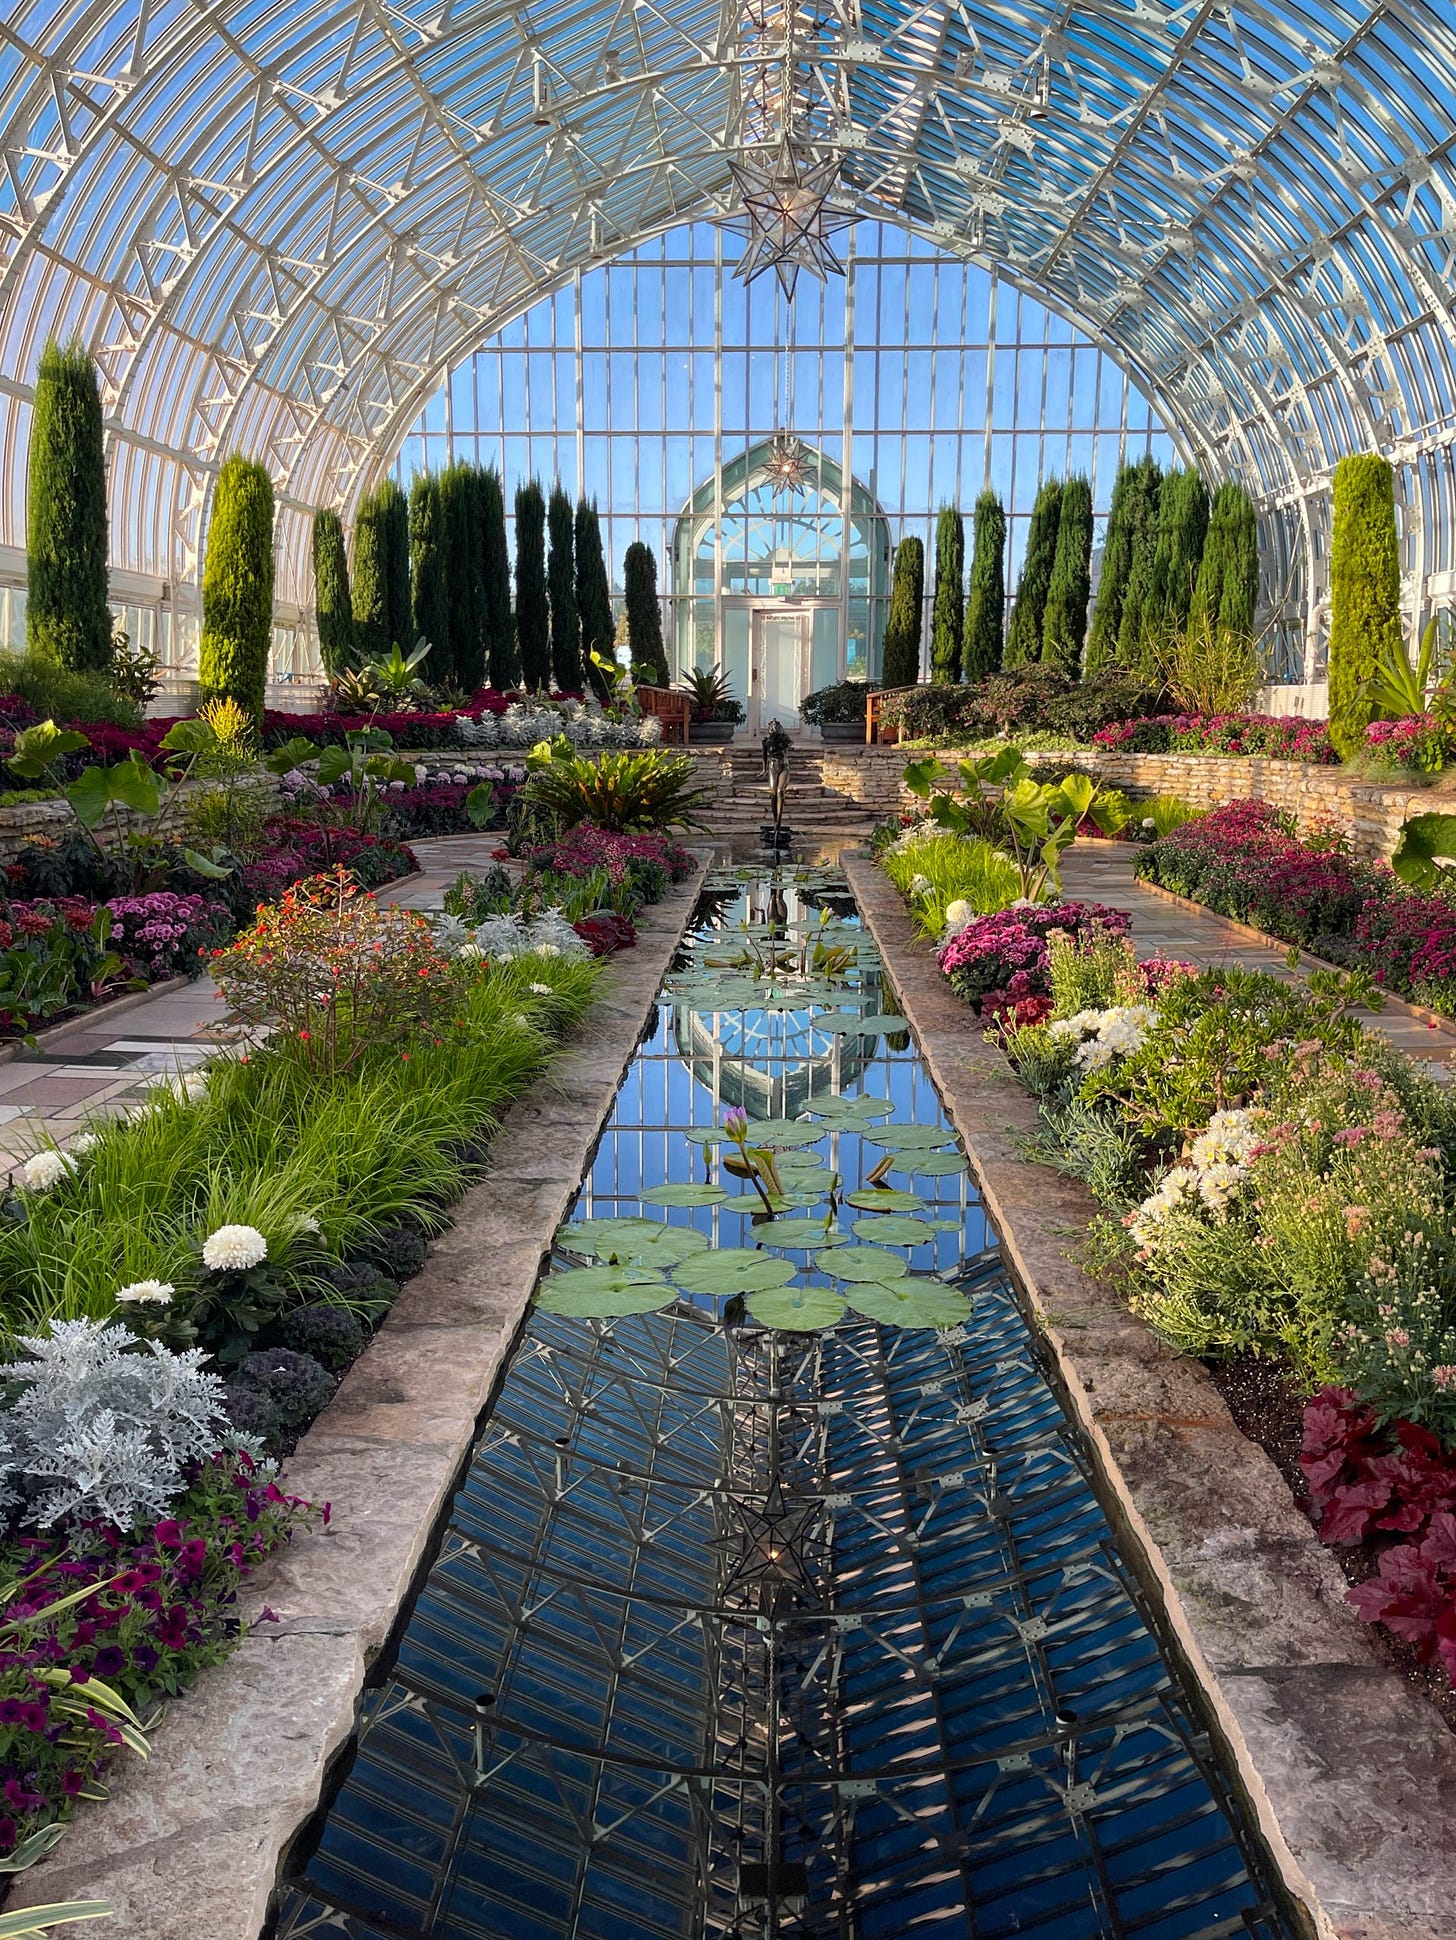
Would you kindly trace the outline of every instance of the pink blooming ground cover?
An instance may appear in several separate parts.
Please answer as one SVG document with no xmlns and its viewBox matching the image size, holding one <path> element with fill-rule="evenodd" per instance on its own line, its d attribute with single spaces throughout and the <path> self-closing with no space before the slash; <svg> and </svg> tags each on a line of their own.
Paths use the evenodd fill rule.
<svg viewBox="0 0 1456 1940">
<path fill-rule="evenodd" d="M 1129 913 L 1096 903 L 1068 902 L 1059 904 L 1016 907 L 974 919 L 941 949 L 937 962 L 959 995 L 983 1012 L 988 1002 L 994 1015 L 1027 999 L 1049 996 L 1047 938 L 1053 930 L 1075 936 L 1126 935 L 1131 927 Z"/>
</svg>

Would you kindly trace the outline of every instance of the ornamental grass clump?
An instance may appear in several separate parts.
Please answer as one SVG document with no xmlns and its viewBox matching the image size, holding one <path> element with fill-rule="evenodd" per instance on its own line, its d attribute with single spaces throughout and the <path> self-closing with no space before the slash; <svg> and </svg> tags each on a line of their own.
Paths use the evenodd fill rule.
<svg viewBox="0 0 1456 1940">
<path fill-rule="evenodd" d="M 234 1016 L 247 1027 L 272 1026 L 277 1044 L 317 1074 L 332 1077 L 380 1050 L 403 1054 L 418 1041 L 439 1042 L 451 1032 L 459 1012 L 464 979 L 459 964 L 439 950 L 426 920 L 416 912 L 380 903 L 341 868 L 291 889 L 277 906 L 260 907 L 255 927 L 213 958 L 212 972 Z"/>
</svg>

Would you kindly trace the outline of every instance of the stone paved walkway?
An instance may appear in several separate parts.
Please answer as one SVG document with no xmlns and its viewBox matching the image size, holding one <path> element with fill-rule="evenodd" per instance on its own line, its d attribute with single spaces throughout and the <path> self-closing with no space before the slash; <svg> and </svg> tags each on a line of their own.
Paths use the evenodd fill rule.
<svg viewBox="0 0 1456 1940">
<path fill-rule="evenodd" d="M 39 1052 L 25 1051 L 0 1065 L 0 1175 L 44 1142 L 64 1143 L 94 1117 L 122 1113 L 136 1106 L 152 1086 L 203 1061 L 228 1039 L 223 1007 L 211 979 L 204 979 L 85 1015 L 47 1035 Z M 483 872 L 503 838 L 498 833 L 423 839 L 413 844 L 422 873 L 381 890 L 381 899 L 420 909 L 439 908 L 443 893 L 463 867 Z"/>
<path fill-rule="evenodd" d="M 1095 900 L 1131 911 L 1134 937 L 1141 954 L 1165 954 L 1204 965 L 1226 963 L 1267 972 L 1288 982 L 1301 974 L 1288 968 L 1286 944 L 1256 942 L 1216 915 L 1169 902 L 1137 881 L 1132 873 L 1137 851 L 1130 843 L 1078 842 L 1062 861 L 1063 894 L 1069 898 Z M 1362 1019 L 1413 1057 L 1432 1063 L 1447 1080 L 1456 1073 L 1456 1036 L 1422 1020 L 1403 1005 L 1391 1000 L 1382 1011 Z"/>
</svg>

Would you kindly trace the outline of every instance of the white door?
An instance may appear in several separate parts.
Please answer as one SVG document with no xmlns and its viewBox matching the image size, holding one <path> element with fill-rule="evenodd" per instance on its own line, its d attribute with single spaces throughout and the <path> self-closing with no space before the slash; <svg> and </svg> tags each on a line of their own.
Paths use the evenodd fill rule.
<svg viewBox="0 0 1456 1940">
<path fill-rule="evenodd" d="M 757 608 L 753 614 L 750 728 L 754 734 L 764 733 L 775 718 L 791 734 L 799 730 L 799 703 L 804 693 L 806 615 L 805 611 L 779 608 Z"/>
</svg>

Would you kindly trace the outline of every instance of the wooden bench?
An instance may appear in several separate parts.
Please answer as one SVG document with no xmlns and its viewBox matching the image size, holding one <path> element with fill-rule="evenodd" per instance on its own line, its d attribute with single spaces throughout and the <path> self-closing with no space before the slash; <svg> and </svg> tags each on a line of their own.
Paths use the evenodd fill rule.
<svg viewBox="0 0 1456 1940">
<path fill-rule="evenodd" d="M 890 698 L 913 690 L 913 686 L 904 686 L 891 689 L 880 689 L 869 692 L 866 697 L 866 722 L 865 741 L 867 745 L 881 743 L 888 745 L 899 741 L 899 730 L 892 724 L 883 724 L 882 717 L 884 703 Z"/>
<path fill-rule="evenodd" d="M 653 686 L 639 685 L 636 690 L 638 704 L 643 714 L 655 716 L 662 722 L 661 739 L 664 744 L 687 745 L 691 705 L 691 698 L 688 694 Z"/>
</svg>

